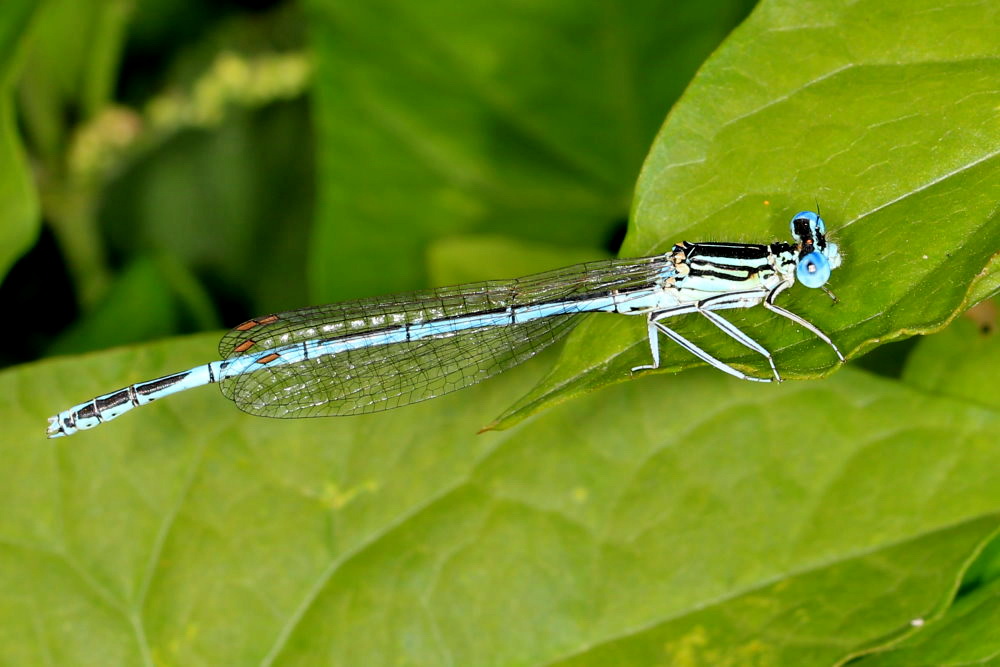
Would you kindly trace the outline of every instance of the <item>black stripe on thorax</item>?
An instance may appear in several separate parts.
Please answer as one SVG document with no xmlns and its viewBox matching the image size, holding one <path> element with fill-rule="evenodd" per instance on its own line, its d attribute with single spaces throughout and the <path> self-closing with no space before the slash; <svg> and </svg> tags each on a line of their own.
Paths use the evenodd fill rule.
<svg viewBox="0 0 1000 667">
<path fill-rule="evenodd" d="M 766 260 L 770 251 L 769 246 L 758 244 L 743 244 L 703 242 L 690 244 L 686 256 L 689 261 L 694 258 L 705 258 L 710 261 L 715 258 L 738 260 Z"/>
<path fill-rule="evenodd" d="M 747 281 L 758 273 L 763 273 L 756 270 L 748 271 L 741 275 L 737 275 L 709 270 L 696 269 L 692 269 L 687 277 L 702 277 L 717 278 L 724 281 L 737 283 Z"/>
<path fill-rule="evenodd" d="M 749 274 L 758 273 L 770 265 L 766 262 L 762 262 L 756 261 L 751 263 L 733 264 L 703 259 L 699 259 L 689 263 L 693 271 L 714 269 L 720 271 L 724 271 L 745 272 Z"/>
</svg>

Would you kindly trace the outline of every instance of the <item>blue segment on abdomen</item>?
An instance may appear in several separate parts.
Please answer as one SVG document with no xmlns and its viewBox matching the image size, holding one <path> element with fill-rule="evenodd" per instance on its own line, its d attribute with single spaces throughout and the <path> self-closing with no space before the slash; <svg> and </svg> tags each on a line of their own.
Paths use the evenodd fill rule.
<svg viewBox="0 0 1000 667">
<path fill-rule="evenodd" d="M 590 299 L 524 306 L 482 313 L 478 313 L 394 327 L 384 330 L 329 339 L 309 341 L 264 350 L 256 354 L 237 357 L 224 362 L 221 373 L 224 378 L 233 377 L 269 366 L 292 364 L 318 357 L 338 354 L 353 350 L 458 334 L 468 330 L 511 325 L 553 316 L 615 309 L 614 299 L 608 295 Z M 272 361 L 261 364 L 258 360 L 277 355 Z"/>
</svg>

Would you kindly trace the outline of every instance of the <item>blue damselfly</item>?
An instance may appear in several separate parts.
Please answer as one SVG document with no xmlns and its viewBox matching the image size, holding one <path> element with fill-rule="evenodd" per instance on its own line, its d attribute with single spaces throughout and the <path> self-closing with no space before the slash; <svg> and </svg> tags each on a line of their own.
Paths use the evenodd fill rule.
<svg viewBox="0 0 1000 667">
<path fill-rule="evenodd" d="M 633 372 L 660 367 L 659 337 L 661 333 L 712 366 L 740 379 L 763 382 L 782 380 L 770 352 L 720 315 L 718 311 L 759 305 L 806 328 L 843 357 L 830 338 L 811 323 L 774 303 L 777 296 L 797 281 L 810 288 L 822 288 L 841 260 L 837 245 L 827 242 L 824 222 L 816 212 L 796 213 L 791 222 L 792 244 L 679 243 L 668 253 L 651 257 L 590 262 L 514 280 L 490 281 L 301 309 L 249 320 L 223 336 L 219 349 L 221 360 L 111 392 L 70 408 L 49 419 L 48 437 L 61 437 L 99 425 L 137 407 L 180 391 L 215 382 L 243 412 L 270 417 L 307 417 L 360 414 L 393 408 L 438 396 L 477 383 L 528 358 L 565 334 L 583 313 L 600 312 L 646 316 L 651 363 L 634 368 Z M 666 325 L 668 318 L 691 313 L 701 314 L 727 335 L 769 360 L 772 377 L 752 377 L 717 359 Z"/>
</svg>

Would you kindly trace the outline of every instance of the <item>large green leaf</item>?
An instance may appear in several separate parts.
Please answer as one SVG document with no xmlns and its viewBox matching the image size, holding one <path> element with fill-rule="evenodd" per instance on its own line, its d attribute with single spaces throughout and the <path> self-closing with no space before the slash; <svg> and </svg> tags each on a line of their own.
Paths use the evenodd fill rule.
<svg viewBox="0 0 1000 667">
<path fill-rule="evenodd" d="M 750 6 L 748 0 L 690 1 L 635 0 L 624 5 L 593 0 L 477 0 L 458 3 L 447 0 L 311 0 L 311 28 L 317 59 L 315 119 L 319 130 L 319 212 L 310 265 L 314 300 L 327 301 L 414 288 L 426 282 L 422 258 L 428 242 L 442 235 L 493 232 L 539 241 L 599 246 L 609 237 L 612 224 L 626 217 L 637 172 L 664 114 L 706 56 Z"/>
<path fill-rule="evenodd" d="M 711 371 L 693 371 L 682 378 L 650 377 L 565 404 L 507 432 L 474 435 L 481 422 L 534 380 L 532 365 L 456 395 L 393 412 L 355 418 L 286 421 L 245 417 L 211 389 L 187 392 L 70 439 L 44 441 L 44 416 L 86 396 L 204 360 L 214 350 L 214 338 L 204 337 L 31 365 L 0 374 L 0 392 L 9 398 L 0 450 L 3 508 L 0 512 L 0 661 L 19 663 L 311 664 L 320 661 L 341 664 L 536 664 L 561 660 L 599 664 L 648 662 L 821 664 L 899 640 L 917 619 L 934 620 L 946 610 L 969 558 L 1000 527 L 1000 493 L 993 474 L 1000 464 L 1000 417 L 997 412 L 848 369 L 823 382 L 752 386 Z"/>
<path fill-rule="evenodd" d="M 902 5 L 891 0 L 864 0 L 860 2 L 777 0 L 763 3 L 704 66 L 667 121 L 651 151 L 638 184 L 631 229 L 622 253 L 637 256 L 665 250 L 679 240 L 786 241 L 789 218 L 798 210 L 819 206 L 846 259 L 829 284 L 841 301 L 834 308 L 823 295 L 798 287 L 780 301 L 824 329 L 850 357 L 890 339 L 939 329 L 968 303 L 970 293 L 980 300 L 996 290 L 999 262 L 990 262 L 1000 248 L 1000 90 L 1000 40 L 996 40 L 1000 4 L 930 0 Z M 649 362 L 642 323 L 624 326 L 615 318 L 595 317 L 575 332 L 552 374 L 501 421 L 507 425 L 553 400 L 628 378 L 630 367 Z M 735 315 L 732 320 L 773 352 L 786 378 L 814 377 L 834 369 L 837 358 L 819 341 L 788 323 L 758 314 Z M 732 342 L 715 343 L 720 334 L 705 322 L 678 324 L 678 328 L 736 366 L 766 377 L 766 362 Z M 695 364 L 693 359 L 678 349 L 668 347 L 663 366 L 669 372 Z"/>
</svg>

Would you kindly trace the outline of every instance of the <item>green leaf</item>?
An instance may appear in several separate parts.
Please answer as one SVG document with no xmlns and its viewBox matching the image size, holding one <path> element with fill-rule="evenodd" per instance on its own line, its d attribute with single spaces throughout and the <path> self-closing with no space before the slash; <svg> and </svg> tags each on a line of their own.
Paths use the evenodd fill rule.
<svg viewBox="0 0 1000 667">
<path fill-rule="evenodd" d="M 602 246 L 612 224 L 626 217 L 636 174 L 664 114 L 702 60 L 751 5 L 747 0 L 724 0 L 715 3 L 635 1 L 622 5 L 594 0 L 474 1 L 467 2 L 386 0 L 351 2 L 312 0 L 310 25 L 317 58 L 315 118 L 319 131 L 319 209 L 310 270 L 314 301 L 321 302 L 420 287 L 425 283 L 423 259 L 427 243 L 440 236 L 489 232 L 560 244 Z"/>
<path fill-rule="evenodd" d="M 0 9 L 0 81 L 5 87 L 9 86 L 21 63 L 20 54 L 24 47 L 25 35 L 38 7 L 39 3 L 31 0 L 14 0 L 4 3 Z"/>
<path fill-rule="evenodd" d="M 0 214 L 0 282 L 13 264 L 35 241 L 39 228 L 39 205 L 32 178 L 18 131 L 13 99 L 14 91 L 13 81 L 20 67 L 26 33 L 39 3 L 35 0 L 11 0 L 0 5 L 0 201 L 4 202 Z"/>
<path fill-rule="evenodd" d="M 977 596 L 983 589 L 994 590 L 994 586 L 1000 581 L 1000 535 L 996 535 L 994 539 L 984 546 L 982 550 L 966 570 L 962 583 L 958 600 L 961 602 L 963 598 Z"/>
<path fill-rule="evenodd" d="M 96 308 L 65 330 L 47 351 L 49 355 L 79 353 L 160 338 L 183 330 L 182 321 L 194 319 L 201 328 L 218 328 L 222 325 L 216 319 L 207 297 L 197 283 L 179 262 L 169 257 L 152 258 L 140 257 L 129 264 L 115 280 L 106 296 Z"/>
<path fill-rule="evenodd" d="M 0 201 L 4 202 L 0 216 L 0 281 L 5 276 L 17 259 L 21 257 L 36 240 L 39 229 L 39 203 L 22 145 L 17 132 L 16 117 L 9 89 L 0 89 Z"/>
<path fill-rule="evenodd" d="M 849 357 L 897 337 L 938 330 L 969 303 L 970 293 L 981 299 L 996 290 L 1000 221 L 995 202 L 1000 198 L 1000 41 L 996 40 L 997 4 L 930 1 L 901 5 L 890 0 L 865 0 L 857 3 L 765 1 L 704 66 L 671 115 L 652 148 L 637 187 L 631 228 L 622 254 L 645 255 L 664 251 L 680 240 L 787 241 L 788 221 L 796 211 L 819 206 L 846 259 L 829 284 L 841 301 L 834 308 L 823 295 L 797 286 L 779 302 L 821 327 Z M 556 400 L 629 378 L 629 368 L 649 361 L 644 326 L 622 326 L 618 318 L 594 317 L 573 334 L 553 374 L 499 420 L 506 426 Z M 830 372 L 838 362 L 827 346 L 799 328 L 761 313 L 736 313 L 733 322 L 772 351 L 785 378 L 810 378 Z M 758 375 L 769 375 L 764 359 L 729 340 L 716 345 L 719 334 L 708 322 L 682 322 L 676 327 L 730 364 Z M 671 372 L 696 364 L 694 359 L 677 348 L 668 348 L 662 367 Z"/>
<path fill-rule="evenodd" d="M 0 514 L 0 661 L 13 663 L 332 664 L 440 663 L 659 662 L 829 664 L 856 652 L 891 645 L 913 629 L 913 619 L 937 620 L 947 608 L 970 557 L 1000 526 L 1000 494 L 994 474 L 1000 464 L 998 413 L 848 369 L 821 383 L 753 386 L 707 370 L 678 378 L 649 377 L 568 403 L 506 432 L 474 435 L 479 425 L 538 375 L 533 364 L 450 397 L 367 417 L 318 420 L 268 420 L 243 415 L 211 389 L 186 392 L 69 439 L 43 441 L 44 416 L 95 393 L 202 362 L 214 352 L 215 337 L 202 337 L 37 364 L 0 373 L 0 392 L 9 399 L 0 446 L 3 510 Z"/>
<path fill-rule="evenodd" d="M 986 318 L 979 323 L 970 317 L 959 318 L 939 334 L 921 340 L 909 357 L 903 375 L 903 380 L 924 391 L 945 396 L 950 396 L 1000 409 L 1000 395 L 997 391 L 997 373 L 1000 368 L 1000 336 L 997 319 L 997 302 L 983 302 L 977 309 Z"/>
<path fill-rule="evenodd" d="M 970 307 L 996 295 L 1000 294 L 1000 254 L 994 255 L 989 265 L 984 268 L 982 278 L 975 283 L 972 290 L 968 296 L 966 304 Z"/>
<path fill-rule="evenodd" d="M 886 636 L 872 640 L 878 644 L 895 642 L 894 635 L 906 636 L 928 621 L 918 614 L 907 621 L 907 615 L 934 609 L 941 600 L 941 592 L 953 583 L 954 572 L 962 567 L 968 555 L 998 523 L 995 517 L 971 522 L 899 544 L 784 577 L 778 582 L 641 630 L 636 633 L 552 663 L 557 665 L 660 664 L 741 664 L 774 665 L 832 664 L 848 656 L 838 641 L 864 642 L 866 632 L 871 639 L 874 628 L 884 628 Z M 985 644 L 967 635 L 966 646 L 981 648 Z M 927 571 L 927 562 L 933 562 L 944 571 Z M 908 587 L 902 595 L 896 588 L 901 582 Z M 867 589 L 867 594 L 859 600 L 858 589 Z M 926 662 L 898 664 L 940 664 Z"/>
<path fill-rule="evenodd" d="M 117 72 L 131 5 L 127 0 L 49 0 L 43 4 L 41 15 L 32 32 L 32 41 L 25 68 L 25 75 L 19 83 L 24 124 L 34 149 L 50 168 L 58 168 L 58 157 L 68 149 L 71 118 L 88 119 L 105 107 L 111 96 Z"/>
<path fill-rule="evenodd" d="M 982 665 L 995 664 L 997 656 L 1000 652 L 1000 634 L 996 630 L 1000 625 L 1000 581 L 994 581 L 989 585 L 960 600 L 943 619 L 913 634 L 905 640 L 885 652 L 866 657 L 852 664 L 858 667 L 900 667 L 916 665 Z"/>
<path fill-rule="evenodd" d="M 230 295 L 245 302 L 252 313 L 265 313 L 307 305 L 304 262 L 313 203 L 312 133 L 307 121 L 306 105 L 300 101 L 251 110 L 230 110 L 222 127 L 181 132 L 136 160 L 131 169 L 110 185 L 104 195 L 100 215 L 113 248 L 121 254 L 139 256 L 153 248 L 176 257 L 192 272 L 203 276 Z"/>
<path fill-rule="evenodd" d="M 429 245 L 427 263 L 432 284 L 440 285 L 460 284 L 482 280 L 511 279 L 547 270 L 551 268 L 607 258 L 607 256 L 591 248 L 535 243 L 509 237 L 489 235 L 473 236 L 453 236 L 434 241 Z M 484 274 L 484 267 L 488 267 L 489 273 Z"/>
</svg>

